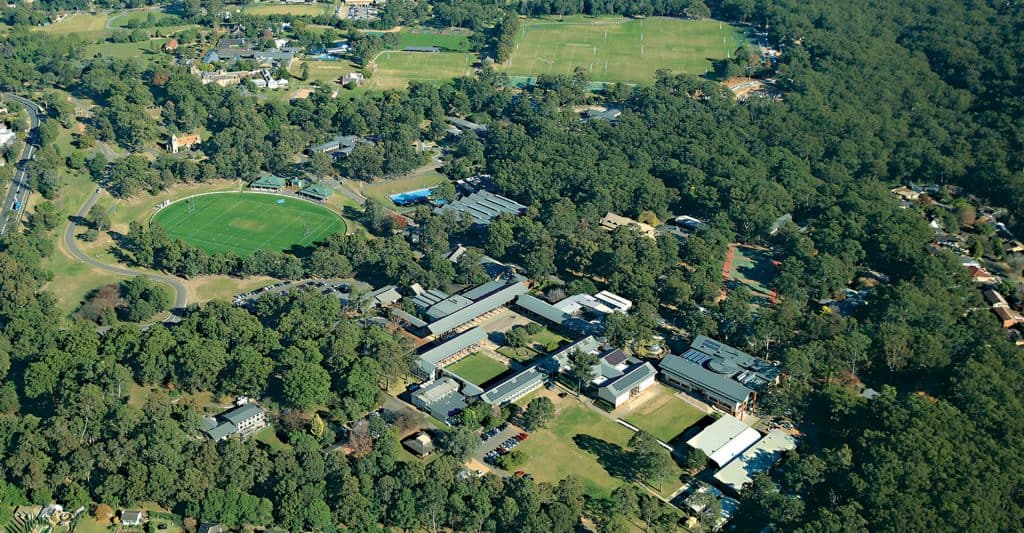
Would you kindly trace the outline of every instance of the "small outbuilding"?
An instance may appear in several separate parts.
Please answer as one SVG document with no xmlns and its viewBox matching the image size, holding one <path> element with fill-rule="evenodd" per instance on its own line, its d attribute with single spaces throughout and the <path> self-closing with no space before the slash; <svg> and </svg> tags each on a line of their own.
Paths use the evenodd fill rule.
<svg viewBox="0 0 1024 533">
<path fill-rule="evenodd" d="M 299 195 L 313 200 L 319 203 L 325 202 L 334 193 L 328 186 L 320 184 L 315 184 L 298 191 Z"/>
<path fill-rule="evenodd" d="M 422 431 L 402 441 L 402 444 L 413 453 L 420 457 L 425 457 L 431 454 L 435 449 L 435 444 L 428 433 Z"/>
</svg>

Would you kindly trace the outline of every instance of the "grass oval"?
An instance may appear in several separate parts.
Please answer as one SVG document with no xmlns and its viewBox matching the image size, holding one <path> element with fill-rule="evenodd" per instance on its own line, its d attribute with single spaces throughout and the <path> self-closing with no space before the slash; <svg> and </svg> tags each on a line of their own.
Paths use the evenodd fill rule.
<svg viewBox="0 0 1024 533">
<path fill-rule="evenodd" d="M 325 207 L 292 197 L 255 193 L 235 193 L 199 195 L 179 200 L 157 212 L 152 222 L 162 226 L 170 236 L 182 239 L 210 253 L 223 253 L 230 250 L 241 256 L 250 255 L 258 250 L 284 251 L 296 246 L 305 246 L 324 239 L 334 233 L 345 232 L 347 226 L 340 216 Z"/>
</svg>

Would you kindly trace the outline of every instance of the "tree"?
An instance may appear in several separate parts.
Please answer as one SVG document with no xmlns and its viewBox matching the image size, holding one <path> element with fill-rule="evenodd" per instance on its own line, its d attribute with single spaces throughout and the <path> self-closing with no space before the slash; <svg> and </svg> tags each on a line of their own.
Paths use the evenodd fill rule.
<svg viewBox="0 0 1024 533">
<path fill-rule="evenodd" d="M 638 478 L 649 484 L 655 481 L 659 483 L 659 490 L 663 490 L 663 484 L 666 473 L 671 470 L 672 460 L 667 451 L 660 444 L 653 435 L 644 430 L 640 430 L 632 436 L 629 442 L 629 446 L 632 450 L 630 454 L 631 463 Z"/>
<path fill-rule="evenodd" d="M 527 409 L 522 413 L 523 427 L 529 431 L 533 431 L 545 427 L 554 418 L 555 412 L 555 407 L 553 402 L 547 397 L 542 396 L 532 399 L 527 405 Z"/>
<path fill-rule="evenodd" d="M 477 431 L 469 427 L 459 426 L 445 433 L 441 441 L 441 445 L 445 452 L 460 461 L 464 461 L 479 445 L 479 437 Z"/>
<path fill-rule="evenodd" d="M 594 367 L 599 364 L 599 359 L 596 354 L 586 352 L 576 349 L 569 354 L 570 368 L 570 376 L 576 381 L 577 385 L 576 393 L 578 395 L 584 386 L 594 378 Z"/>
<path fill-rule="evenodd" d="M 330 375 L 318 364 L 303 361 L 299 361 L 290 368 L 284 371 L 282 375 L 282 400 L 288 405 L 300 409 L 306 409 L 325 404 L 330 396 Z"/>
<path fill-rule="evenodd" d="M 703 0 L 691 0 L 689 6 L 684 9 L 686 16 L 699 20 L 710 17 L 711 15 L 711 10 Z"/>
<path fill-rule="evenodd" d="M 702 469 L 706 466 L 708 459 L 705 453 L 699 449 L 692 449 L 686 454 L 685 468 L 692 473 Z"/>
<path fill-rule="evenodd" d="M 48 231 L 54 229 L 60 221 L 61 217 L 54 203 L 48 200 L 42 202 L 37 205 L 30 218 L 29 224 L 32 229 L 37 232 Z"/>
<path fill-rule="evenodd" d="M 431 197 L 436 200 L 441 200 L 445 202 L 453 202 L 456 198 L 456 191 L 454 185 L 451 181 L 445 180 L 433 188 L 431 193 Z"/>
</svg>

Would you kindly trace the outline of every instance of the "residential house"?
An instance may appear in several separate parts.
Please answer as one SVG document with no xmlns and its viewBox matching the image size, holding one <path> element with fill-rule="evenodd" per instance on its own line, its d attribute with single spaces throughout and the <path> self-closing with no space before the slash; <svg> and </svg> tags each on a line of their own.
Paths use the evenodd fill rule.
<svg viewBox="0 0 1024 533">
<path fill-rule="evenodd" d="M 999 320 L 1002 327 L 1006 329 L 1010 328 L 1018 324 L 1024 323 L 1024 315 L 1013 309 L 1008 307 L 1001 307 L 993 306 L 992 310 Z"/>
<path fill-rule="evenodd" d="M 427 383 L 412 394 L 411 400 L 414 405 L 430 414 L 437 419 L 443 421 L 456 414 L 467 406 L 465 397 L 460 391 L 460 383 L 454 379 L 446 376 Z"/>
<path fill-rule="evenodd" d="M 774 429 L 741 454 L 715 473 L 714 478 L 723 488 L 732 493 L 738 495 L 748 486 L 757 475 L 770 469 L 778 462 L 786 451 L 794 450 L 797 445 L 796 438 L 778 429 Z"/>
<path fill-rule="evenodd" d="M 0 123 L 0 147 L 1 147 L 11 142 L 16 136 L 15 132 L 11 130 L 4 124 Z"/>
<path fill-rule="evenodd" d="M 365 82 L 365 78 L 361 72 L 350 72 L 341 77 L 341 84 L 344 86 L 352 85 L 355 86 L 362 86 Z"/>
<path fill-rule="evenodd" d="M 984 268 L 980 266 L 976 266 L 972 265 L 967 267 L 969 275 L 974 282 L 978 283 L 987 284 L 997 282 L 997 277 L 990 273 Z"/>
<path fill-rule="evenodd" d="M 207 427 L 206 432 L 209 437 L 215 441 L 219 441 L 236 434 L 243 436 L 250 434 L 266 426 L 267 422 L 265 411 L 254 403 L 249 403 L 223 413 L 214 419 L 207 419 Z"/>
<path fill-rule="evenodd" d="M 599 225 L 604 229 L 609 232 L 613 231 L 617 228 L 623 226 L 633 227 L 642 234 L 652 239 L 656 239 L 656 230 L 653 226 L 633 220 L 633 219 L 609 212 L 599 221 Z"/>
<path fill-rule="evenodd" d="M 120 519 L 120 524 L 123 526 L 140 526 L 146 521 L 146 511 L 122 511 Z"/>
<path fill-rule="evenodd" d="M 920 190 L 914 190 L 905 186 L 901 186 L 891 189 L 891 192 L 901 199 L 908 202 L 918 202 L 924 194 L 924 192 Z"/>
<path fill-rule="evenodd" d="M 179 136 L 174 134 L 171 135 L 169 145 L 172 153 L 176 154 L 183 149 L 189 149 L 194 146 L 201 144 L 201 137 L 197 132 L 192 134 L 184 134 Z"/>
<path fill-rule="evenodd" d="M 761 434 L 748 425 L 731 415 L 726 414 L 687 441 L 687 445 L 692 448 L 701 450 L 713 464 L 719 467 L 723 466 L 755 443 L 761 438 Z"/>
<path fill-rule="evenodd" d="M 179 46 L 179 42 L 177 38 L 172 38 L 163 45 L 162 49 L 165 51 L 172 52 L 176 50 Z"/>
<path fill-rule="evenodd" d="M 204 522 L 197 528 L 197 533 L 225 533 L 225 529 L 223 525 L 216 523 L 212 523 Z"/>
<path fill-rule="evenodd" d="M 585 122 L 596 121 L 602 121 L 615 124 L 623 110 L 612 107 L 608 108 L 591 108 L 584 110 L 581 114 L 581 121 Z"/>
</svg>

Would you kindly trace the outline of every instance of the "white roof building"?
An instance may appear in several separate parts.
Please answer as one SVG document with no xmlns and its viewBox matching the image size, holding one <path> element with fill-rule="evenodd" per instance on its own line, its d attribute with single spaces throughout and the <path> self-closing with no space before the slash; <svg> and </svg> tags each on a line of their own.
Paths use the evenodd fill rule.
<svg viewBox="0 0 1024 533">
<path fill-rule="evenodd" d="M 724 465 L 739 455 L 761 438 L 761 434 L 740 420 L 730 415 L 726 414 L 686 442 L 689 447 L 703 451 L 712 462 L 719 466 Z"/>
<path fill-rule="evenodd" d="M 778 429 L 774 429 L 752 446 L 717 472 L 714 477 L 722 486 L 738 494 L 752 481 L 755 476 L 772 468 L 780 459 L 783 453 L 796 448 L 796 438 Z"/>
<path fill-rule="evenodd" d="M 16 134 L 5 125 L 0 124 L 0 147 L 4 146 L 10 142 L 15 138 Z"/>
</svg>

